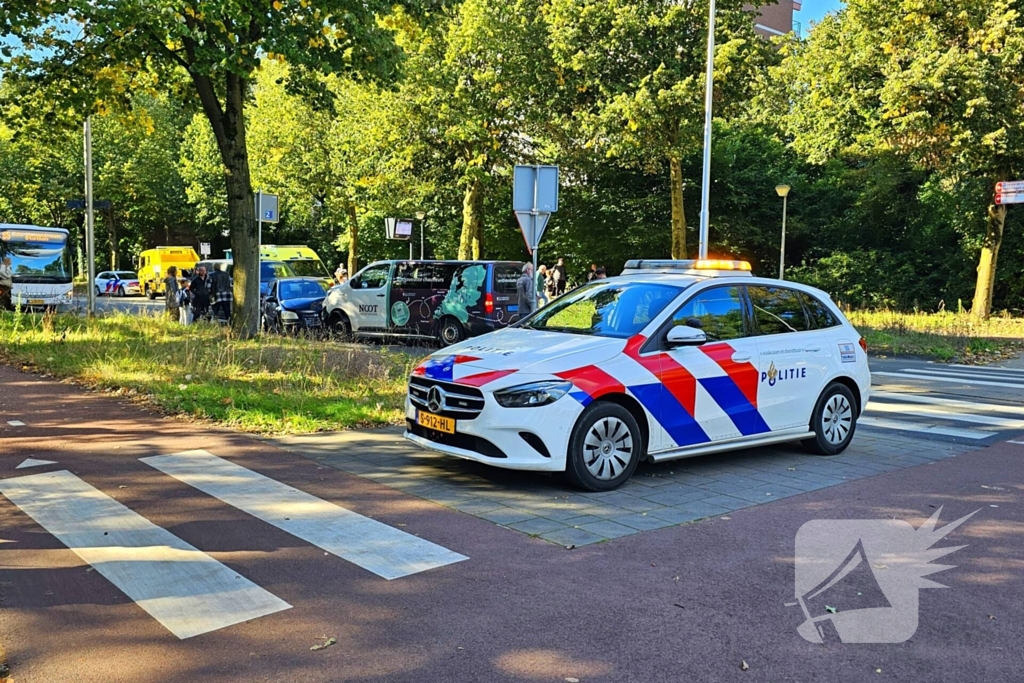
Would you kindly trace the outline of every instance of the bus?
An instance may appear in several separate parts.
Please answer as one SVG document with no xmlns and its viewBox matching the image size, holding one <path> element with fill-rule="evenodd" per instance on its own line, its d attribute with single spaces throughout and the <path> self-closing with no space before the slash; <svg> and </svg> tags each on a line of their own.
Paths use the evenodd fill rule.
<svg viewBox="0 0 1024 683">
<path fill-rule="evenodd" d="M 48 308 L 71 304 L 73 291 L 71 257 L 69 245 L 69 233 L 67 229 L 11 224 L 0 224 L 0 258 L 8 257 L 12 259 L 13 280 L 12 301 L 14 305 L 29 308 Z"/>
</svg>

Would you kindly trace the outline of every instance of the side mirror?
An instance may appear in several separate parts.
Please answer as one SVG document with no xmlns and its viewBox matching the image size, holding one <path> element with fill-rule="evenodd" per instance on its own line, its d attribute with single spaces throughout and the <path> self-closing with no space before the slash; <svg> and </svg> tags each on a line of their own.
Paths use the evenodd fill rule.
<svg viewBox="0 0 1024 683">
<path fill-rule="evenodd" d="M 695 346 L 704 344 L 707 340 L 706 334 L 703 330 L 684 325 L 682 326 L 675 326 L 667 332 L 666 341 L 668 346 L 673 348 L 683 346 Z"/>
</svg>

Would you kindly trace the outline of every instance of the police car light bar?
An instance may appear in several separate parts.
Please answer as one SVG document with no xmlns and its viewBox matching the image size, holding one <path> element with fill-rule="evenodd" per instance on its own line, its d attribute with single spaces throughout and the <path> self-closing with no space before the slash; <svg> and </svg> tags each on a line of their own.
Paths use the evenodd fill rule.
<svg viewBox="0 0 1024 683">
<path fill-rule="evenodd" d="M 735 275 L 751 275 L 751 269 L 749 262 L 737 260 L 715 259 L 702 259 L 698 260 L 690 259 L 683 260 L 663 259 L 637 259 L 627 261 L 622 274 L 645 272 L 652 272 L 686 274 L 708 276 L 716 274 Z"/>
</svg>

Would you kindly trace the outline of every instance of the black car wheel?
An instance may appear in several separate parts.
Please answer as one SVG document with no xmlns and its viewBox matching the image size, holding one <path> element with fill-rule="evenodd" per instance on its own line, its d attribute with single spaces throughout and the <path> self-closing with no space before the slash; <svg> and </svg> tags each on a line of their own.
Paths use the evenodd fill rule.
<svg viewBox="0 0 1024 683">
<path fill-rule="evenodd" d="M 126 296 L 126 294 L 125 290 L 123 286 L 119 286 L 119 287 L 117 291 L 117 296 L 122 298 Z"/>
<path fill-rule="evenodd" d="M 587 407 L 578 420 L 570 440 L 565 473 L 569 482 L 578 487 L 590 491 L 607 491 L 617 488 L 630 478 L 643 454 L 643 438 L 638 425 L 632 414 L 623 407 L 614 403 L 597 401 Z"/>
<path fill-rule="evenodd" d="M 810 429 L 814 432 L 814 437 L 802 442 L 805 448 L 812 453 L 822 455 L 834 455 L 844 451 L 852 440 L 856 428 L 857 414 L 857 405 L 851 390 L 843 384 L 835 382 L 826 387 L 818 399 L 811 417 Z"/>
<path fill-rule="evenodd" d="M 97 297 L 101 296 L 101 289 L 98 287 L 100 286 L 95 286 L 95 296 Z"/>
<path fill-rule="evenodd" d="M 438 338 L 440 345 L 444 347 L 452 345 L 462 341 L 465 337 L 465 331 L 461 323 L 455 318 L 451 316 L 447 316 L 441 320 L 438 330 Z"/>
<path fill-rule="evenodd" d="M 352 337 L 352 329 L 350 321 L 344 313 L 336 312 L 330 315 L 327 322 L 330 333 L 334 338 L 340 341 L 351 341 Z"/>
</svg>

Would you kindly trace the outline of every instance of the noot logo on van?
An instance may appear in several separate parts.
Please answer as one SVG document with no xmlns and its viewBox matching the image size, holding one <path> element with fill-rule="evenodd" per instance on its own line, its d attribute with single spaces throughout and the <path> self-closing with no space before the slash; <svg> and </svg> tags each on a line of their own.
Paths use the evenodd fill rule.
<svg viewBox="0 0 1024 683">
<path fill-rule="evenodd" d="M 359 313 L 369 313 L 374 314 L 377 312 L 378 304 L 369 305 L 359 304 Z"/>
</svg>

